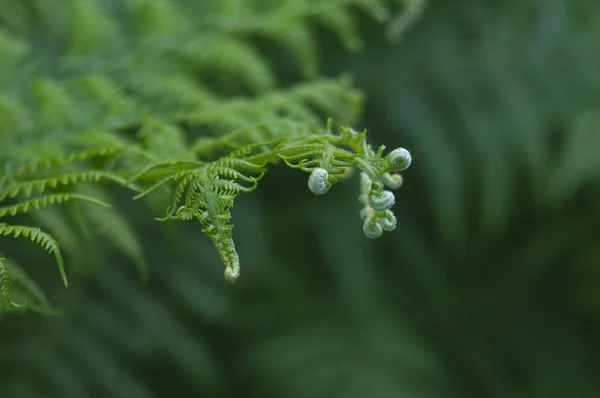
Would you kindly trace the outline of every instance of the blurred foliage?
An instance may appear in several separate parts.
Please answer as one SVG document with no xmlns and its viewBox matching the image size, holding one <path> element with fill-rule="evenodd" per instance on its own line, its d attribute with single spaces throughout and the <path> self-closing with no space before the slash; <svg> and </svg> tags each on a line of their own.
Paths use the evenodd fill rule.
<svg viewBox="0 0 600 398">
<path fill-rule="evenodd" d="M 233 287 L 222 280 L 217 255 L 197 228 L 163 229 L 148 217 L 149 210 L 125 199 L 118 206 L 139 231 L 151 271 L 150 283 L 142 286 L 121 255 L 97 243 L 84 255 L 85 269 L 68 290 L 58 289 L 51 271 L 45 288 L 65 314 L 61 317 L 13 317 L 0 324 L 0 389 L 2 397 L 157 397 L 175 393 L 182 396 L 267 397 L 596 397 L 600 394 L 598 333 L 600 328 L 600 78 L 598 43 L 600 3 L 593 0 L 430 1 L 420 21 L 395 46 L 384 41 L 384 29 L 364 19 L 360 26 L 369 36 L 362 54 L 347 54 L 324 32 L 318 32 L 327 75 L 350 71 L 368 98 L 364 122 L 375 141 L 408 146 L 415 158 L 395 208 L 400 228 L 376 241 L 366 240 L 358 227 L 357 181 L 333 189 L 326 200 L 309 194 L 302 175 L 275 170 L 254 195 L 241 198 L 234 211 L 241 255 L 246 258 L 244 278 Z M 299 79 L 285 55 L 265 44 L 283 79 Z M 14 246 L 23 264 L 48 260 L 42 254 Z"/>
</svg>

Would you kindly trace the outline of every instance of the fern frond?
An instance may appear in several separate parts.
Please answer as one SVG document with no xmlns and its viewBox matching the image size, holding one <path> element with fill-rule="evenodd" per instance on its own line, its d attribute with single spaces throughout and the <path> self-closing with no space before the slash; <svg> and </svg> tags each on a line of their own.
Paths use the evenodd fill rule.
<svg viewBox="0 0 600 398">
<path fill-rule="evenodd" d="M 79 232 L 70 224 L 68 215 L 63 209 L 56 207 L 46 207 L 34 212 L 30 214 L 36 225 L 52 234 L 61 244 L 61 249 L 67 258 L 71 260 L 73 264 L 85 264 L 85 257 L 86 251 L 80 240 Z"/>
<path fill-rule="evenodd" d="M 49 129 L 51 133 L 65 132 L 74 119 L 72 111 L 74 107 L 74 101 L 69 94 L 65 87 L 59 83 L 51 79 L 41 79 L 33 84 L 33 91 L 34 97 L 37 103 L 37 112 L 36 116 L 38 129 Z"/>
<path fill-rule="evenodd" d="M 27 198 L 31 196 L 34 190 L 42 194 L 48 188 L 54 189 L 61 186 L 68 186 L 86 182 L 97 182 L 102 180 L 111 181 L 123 185 L 128 185 L 127 180 L 119 175 L 104 171 L 98 170 L 91 171 L 64 173 L 54 176 L 41 179 L 30 180 L 14 181 L 4 187 L 0 187 L 0 202 L 7 197 L 13 198 L 20 194 Z"/>
<path fill-rule="evenodd" d="M 188 150 L 184 131 L 175 125 L 157 121 L 147 121 L 139 131 L 138 135 L 144 148 L 157 158 L 157 160 L 162 161 L 166 158 L 182 157 L 186 157 Z"/>
<path fill-rule="evenodd" d="M 90 74 L 81 78 L 77 85 L 86 94 L 90 97 L 94 104 L 99 105 L 107 112 L 110 114 L 120 112 L 123 110 L 134 106 L 135 102 L 130 98 L 126 96 L 121 87 L 112 80 L 105 76 L 97 74 Z"/>
<path fill-rule="evenodd" d="M 133 200 L 137 200 L 146 196 L 165 185 L 169 183 L 177 181 L 193 172 L 190 171 L 185 171 L 183 172 L 165 177 L 150 187 L 144 190 L 134 197 Z"/>
<path fill-rule="evenodd" d="M 3 153 L 11 147 L 10 143 L 17 139 L 21 135 L 31 130 L 34 124 L 32 123 L 33 118 L 30 110 L 22 104 L 16 99 L 5 95 L 0 95 L 0 119 L 2 122 L 0 125 L 0 143 L 4 143 L 0 148 L 0 154 L 9 155 L 11 153 Z"/>
<path fill-rule="evenodd" d="M 54 256 L 62 279 L 65 287 L 68 287 L 67 277 L 65 272 L 64 261 L 60 249 L 59 243 L 49 234 L 37 228 L 19 225 L 11 225 L 3 223 L 0 223 L 0 236 L 12 236 L 16 238 L 20 236 L 28 238 L 33 242 L 38 244 L 40 246 L 48 253 Z"/>
<path fill-rule="evenodd" d="M 215 101 L 214 95 L 199 81 L 184 74 L 164 76 L 165 72 L 159 71 L 148 71 L 144 74 L 139 76 L 128 76 L 124 80 L 125 87 L 135 92 L 145 111 L 142 115 L 143 120 L 154 118 L 158 115 L 168 116 L 174 122 L 181 120 L 186 120 L 185 116 L 191 110 L 212 107 Z"/>
<path fill-rule="evenodd" d="M 320 14 L 316 18 L 324 27 L 334 32 L 347 49 L 351 51 L 357 51 L 363 48 L 363 44 L 359 35 L 356 21 L 350 10 L 343 8 L 333 8 Z"/>
<path fill-rule="evenodd" d="M 390 209 L 395 201 L 394 195 L 383 187 L 398 188 L 399 172 L 410 166 L 410 152 L 400 147 L 384 157 L 383 152 L 386 147 L 382 146 L 375 153 L 366 142 L 366 131 L 359 133 L 343 127 L 338 135 L 331 133 L 331 121 L 325 132 L 287 141 L 283 138 L 270 142 L 253 144 L 238 148 L 213 162 L 199 163 L 169 161 L 148 166 L 135 175 L 132 181 L 148 175 L 148 171 L 165 166 L 164 172 L 169 173 L 169 167 L 176 167 L 171 174 L 161 179 L 136 197 L 140 198 L 167 184 L 176 183 L 172 203 L 167 209 L 165 217 L 157 220 L 163 221 L 177 219 L 185 221 L 196 219 L 203 225 L 203 231 L 213 242 L 225 264 L 225 278 L 233 283 L 239 274 L 239 259 L 233 242 L 230 210 L 237 195 L 253 191 L 266 172 L 268 163 L 278 163 L 282 158 L 288 166 L 312 173 L 307 184 L 314 194 L 325 194 L 338 179 L 335 175 L 346 175 L 349 168 L 357 167 L 362 171 L 363 179 L 369 183 L 361 185 L 363 211 L 370 215 L 364 224 L 372 227 L 364 233 L 373 238 L 380 236 L 384 229 L 389 232 L 396 227 L 396 219 Z M 368 231 L 374 228 L 380 231 L 376 236 Z M 253 184 L 247 187 L 241 185 L 239 181 Z M 181 165 L 191 168 L 179 172 Z M 348 147 L 354 151 L 349 151 L 340 147 Z M 392 178 L 391 172 L 397 173 Z"/>
<path fill-rule="evenodd" d="M 29 312 L 47 316 L 53 316 L 60 315 L 60 311 L 54 308 L 38 285 L 32 281 L 23 268 L 12 259 L 5 259 L 6 270 L 10 272 L 11 279 L 10 292 L 11 296 L 16 295 L 23 300 L 24 307 L 16 307 L 13 303 L 6 301 L 0 302 L 0 312 Z"/>
<path fill-rule="evenodd" d="M 109 14 L 102 9 L 101 3 L 91 0 L 66 0 L 67 21 L 69 32 L 69 55 L 78 57 L 85 55 L 103 53 L 110 50 L 114 51 L 115 45 L 122 42 L 119 38 L 120 34 L 118 25 Z"/>
<path fill-rule="evenodd" d="M 138 192 L 137 200 L 159 189 L 173 193 L 166 219 L 198 219 L 224 259 L 227 279 L 233 280 L 240 271 L 232 236 L 231 209 L 238 194 L 254 191 L 270 164 L 285 163 L 311 173 L 316 169 L 324 170 L 331 185 L 351 167 L 358 167 L 373 180 L 373 192 L 382 195 L 383 174 L 392 170 L 380 154 L 353 144 L 359 141 L 319 130 L 323 116 L 335 117 L 344 124 L 355 122 L 363 100 L 347 78 L 314 80 L 318 74 L 318 48 L 313 29 L 318 23 L 333 31 L 349 48 L 358 49 L 359 38 L 354 9 L 381 10 L 381 0 L 341 0 L 334 2 L 284 0 L 260 2 L 241 0 L 194 2 L 131 0 L 121 3 L 92 0 L 67 0 L 55 12 L 43 2 L 8 7 L 10 15 L 25 15 L 32 24 L 22 32 L 26 42 L 45 50 L 26 52 L 28 65 L 16 81 L 32 83 L 8 93 L 32 92 L 31 98 L 7 97 L 5 111 L 15 130 L 27 132 L 24 149 L 7 155 L 8 165 L 17 170 L 8 174 L 0 192 L 0 200 L 24 197 L 23 201 L 0 208 L 0 217 L 15 215 L 73 199 L 106 206 L 103 191 L 81 185 L 90 182 L 114 182 Z M 133 259 L 141 271 L 143 260 L 139 243 L 125 219 L 116 212 L 82 203 L 87 219 L 121 251 Z M 253 40 L 262 38 L 282 45 L 308 80 L 286 88 L 277 88 L 277 76 Z M 36 22 L 48 32 L 48 38 L 39 38 L 34 28 Z M 34 193 L 65 187 L 70 192 L 51 192 L 38 198 Z M 30 133 L 23 121 L 28 114 L 34 115 Z M 4 224 L 6 234 L 31 233 L 23 229 L 19 232 Z M 132 184 L 136 181 L 150 186 L 142 191 Z M 17 134 L 5 140 L 14 148 Z M 348 144 L 353 152 L 339 148 Z M 37 159 L 23 165 L 23 159 Z"/>
<path fill-rule="evenodd" d="M 15 303 L 12 299 L 10 295 L 11 288 L 12 282 L 12 277 L 7 263 L 6 263 L 4 258 L 0 258 L 0 289 L 6 301 L 15 307 L 24 307 L 27 303 L 27 299 L 25 299 L 25 302 L 21 304 Z"/>
<path fill-rule="evenodd" d="M 240 40 L 229 37 L 202 37 L 196 40 L 187 43 L 179 49 L 182 60 L 196 69 L 202 70 L 208 67 L 220 73 L 229 73 L 234 76 L 239 76 L 247 86 L 256 92 L 262 92 L 270 89 L 275 86 L 273 75 L 264 59 L 249 45 Z"/>
<path fill-rule="evenodd" d="M 169 160 L 167 161 L 150 164 L 132 176 L 122 184 L 125 185 L 140 180 L 148 174 L 152 173 L 154 171 L 159 170 L 152 176 L 156 179 L 156 175 L 172 174 L 177 173 L 184 172 L 190 169 L 194 169 L 205 165 L 201 162 L 197 162 L 181 160 Z"/>
<path fill-rule="evenodd" d="M 176 35 L 189 29 L 190 25 L 182 10 L 178 8 L 176 3 L 166 0 L 157 0 L 153 1 L 145 0 L 140 1 L 131 1 L 127 3 L 134 15 L 134 19 L 137 30 L 137 36 L 145 40 L 149 41 L 157 37 Z"/>
<path fill-rule="evenodd" d="M 311 30 L 306 22 L 299 19 L 295 20 L 291 19 L 286 20 L 282 18 L 276 22 L 268 23 L 260 33 L 266 37 L 280 44 L 292 53 L 303 75 L 308 79 L 315 79 L 318 75 L 318 59 L 316 41 Z"/>
<path fill-rule="evenodd" d="M 86 223 L 93 227 L 96 231 L 110 242 L 115 248 L 123 253 L 133 261 L 140 277 L 143 281 L 147 281 L 149 277 L 147 266 L 140 241 L 129 221 L 113 208 L 94 206 L 90 203 L 83 202 L 79 204 L 85 216 Z M 95 186 L 81 186 L 76 188 L 83 193 L 82 195 L 101 199 L 109 203 L 109 197 L 102 190 Z"/>
<path fill-rule="evenodd" d="M 14 176 L 20 176 L 34 172 L 41 168 L 50 168 L 69 164 L 78 161 L 82 161 L 98 157 L 110 157 L 118 153 L 123 149 L 119 148 L 99 148 L 97 149 L 93 149 L 86 151 L 68 154 L 61 156 L 37 161 L 21 166 L 14 172 Z"/>
<path fill-rule="evenodd" d="M 110 207 L 110 204 L 106 203 L 91 196 L 74 193 L 67 193 L 63 194 L 56 194 L 39 197 L 10 206 L 0 207 L 0 219 L 6 215 L 13 216 L 19 213 L 26 213 L 32 210 L 37 210 L 43 207 L 66 202 L 75 199 L 84 201 L 104 207 Z"/>
</svg>

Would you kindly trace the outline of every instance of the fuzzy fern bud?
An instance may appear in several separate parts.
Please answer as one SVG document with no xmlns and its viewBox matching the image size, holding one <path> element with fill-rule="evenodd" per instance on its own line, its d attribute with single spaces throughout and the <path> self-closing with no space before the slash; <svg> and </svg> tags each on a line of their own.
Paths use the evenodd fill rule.
<svg viewBox="0 0 600 398">
<path fill-rule="evenodd" d="M 377 238 L 381 236 L 383 232 L 383 229 L 380 223 L 376 221 L 374 217 L 369 217 L 364 221 L 363 226 L 363 231 L 365 235 L 369 238 L 373 239 Z"/>
<path fill-rule="evenodd" d="M 368 206 L 366 206 L 361 209 L 359 215 L 360 213 L 361 220 L 363 220 L 363 221 L 370 217 L 372 217 L 374 213 L 373 209 Z"/>
<path fill-rule="evenodd" d="M 389 161 L 394 170 L 401 171 L 407 169 L 411 165 L 412 161 L 412 157 L 410 153 L 407 149 L 401 147 L 395 149 L 389 153 L 387 161 Z"/>
<path fill-rule="evenodd" d="M 227 266 L 224 272 L 224 276 L 226 280 L 233 283 L 234 282 L 239 278 L 240 274 L 240 268 L 238 267 Z"/>
<path fill-rule="evenodd" d="M 316 195 L 322 195 L 328 192 L 331 187 L 331 183 L 328 181 L 329 173 L 325 169 L 321 168 L 315 168 L 311 173 L 308 180 L 308 189 Z"/>
<path fill-rule="evenodd" d="M 395 216 L 391 210 L 386 210 L 385 215 L 379 219 L 379 221 L 384 231 L 389 232 L 395 229 L 397 225 L 397 220 Z"/>
<path fill-rule="evenodd" d="M 379 192 L 373 191 L 369 194 L 369 203 L 372 208 L 379 211 L 386 210 L 392 207 L 395 203 L 395 195 L 390 191 L 384 190 Z"/>
<path fill-rule="evenodd" d="M 391 189 L 396 189 L 403 185 L 403 178 L 401 174 L 395 173 L 386 173 L 382 175 L 382 180 L 386 186 L 390 188 Z"/>
</svg>

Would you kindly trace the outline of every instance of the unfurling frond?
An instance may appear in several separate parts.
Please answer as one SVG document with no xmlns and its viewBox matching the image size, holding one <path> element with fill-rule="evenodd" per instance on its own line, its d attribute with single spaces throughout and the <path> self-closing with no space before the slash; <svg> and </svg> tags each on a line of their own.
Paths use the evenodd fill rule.
<svg viewBox="0 0 600 398">
<path fill-rule="evenodd" d="M 383 231 L 392 231 L 396 226 L 396 218 L 390 209 L 395 203 L 394 193 L 383 189 L 385 183 L 393 185 L 394 178 L 401 178 L 399 174 L 389 174 L 407 168 L 410 163 L 410 153 L 402 148 L 384 157 L 382 146 L 376 153 L 366 142 L 366 130 L 359 134 L 348 128 L 342 128 L 339 134 L 332 134 L 330 126 L 325 132 L 309 134 L 290 140 L 280 139 L 269 144 L 253 145 L 237 148 L 228 155 L 211 162 L 168 161 L 149 165 L 133 176 L 132 180 L 152 180 L 149 176 L 153 171 L 160 180 L 135 197 L 140 199 L 164 185 L 175 184 L 172 202 L 161 221 L 174 220 L 188 221 L 195 219 L 202 223 L 204 233 L 212 240 L 225 266 L 225 278 L 232 283 L 240 275 L 239 260 L 233 240 L 230 210 L 237 195 L 253 191 L 264 174 L 269 163 L 279 163 L 282 159 L 286 165 L 309 173 L 308 188 L 317 195 L 324 195 L 339 178 L 349 174 L 348 170 L 358 167 L 361 171 L 361 203 L 365 206 L 362 212 L 366 214 L 363 228 L 366 235 L 371 238 L 379 237 Z"/>
</svg>

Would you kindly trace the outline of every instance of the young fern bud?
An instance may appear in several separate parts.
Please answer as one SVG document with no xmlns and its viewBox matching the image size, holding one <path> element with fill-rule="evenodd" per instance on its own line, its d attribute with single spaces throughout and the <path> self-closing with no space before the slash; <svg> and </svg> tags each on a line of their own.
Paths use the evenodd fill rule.
<svg viewBox="0 0 600 398">
<path fill-rule="evenodd" d="M 365 235 L 369 238 L 373 239 L 377 238 L 381 236 L 383 232 L 383 229 L 379 222 L 376 221 L 373 217 L 369 217 L 364 221 L 363 226 L 363 231 Z"/>
<path fill-rule="evenodd" d="M 395 173 L 386 173 L 381 176 L 383 181 L 385 185 L 391 189 L 396 189 L 403 185 L 403 178 L 401 174 Z"/>
<path fill-rule="evenodd" d="M 366 206 L 362 208 L 359 213 L 361 218 L 363 221 L 370 217 L 374 216 L 374 212 L 372 208 L 368 206 Z"/>
<path fill-rule="evenodd" d="M 368 206 L 369 204 L 368 198 L 368 194 L 370 191 L 372 185 L 372 181 L 371 180 L 366 173 L 362 172 L 360 175 L 360 187 L 359 202 L 361 205 Z"/>
<path fill-rule="evenodd" d="M 308 189 L 316 195 L 322 195 L 328 192 L 331 187 L 331 183 L 328 181 L 329 173 L 325 169 L 321 168 L 315 168 L 311 173 L 308 180 Z"/>
<path fill-rule="evenodd" d="M 400 171 L 407 169 L 411 165 L 412 161 L 412 157 L 410 153 L 407 149 L 401 147 L 395 149 L 389 153 L 387 161 L 388 160 L 393 168 L 393 170 Z"/>
<path fill-rule="evenodd" d="M 386 210 L 392 207 L 395 203 L 395 198 L 394 194 L 390 191 L 385 190 L 380 192 L 376 192 L 372 191 L 369 195 L 369 203 L 372 208 L 379 211 Z"/>
<path fill-rule="evenodd" d="M 240 274 L 240 270 L 239 266 L 237 267 L 230 266 L 226 266 L 224 273 L 224 277 L 228 282 L 232 283 L 236 281 L 239 278 Z"/>
<path fill-rule="evenodd" d="M 397 225 L 397 220 L 395 216 L 391 210 L 386 210 L 385 215 L 379 219 L 379 221 L 384 231 L 389 232 L 395 229 Z"/>
<path fill-rule="evenodd" d="M 360 175 L 360 184 L 361 190 L 367 191 L 370 189 L 372 182 L 371 178 L 365 173 L 363 171 Z"/>
</svg>

